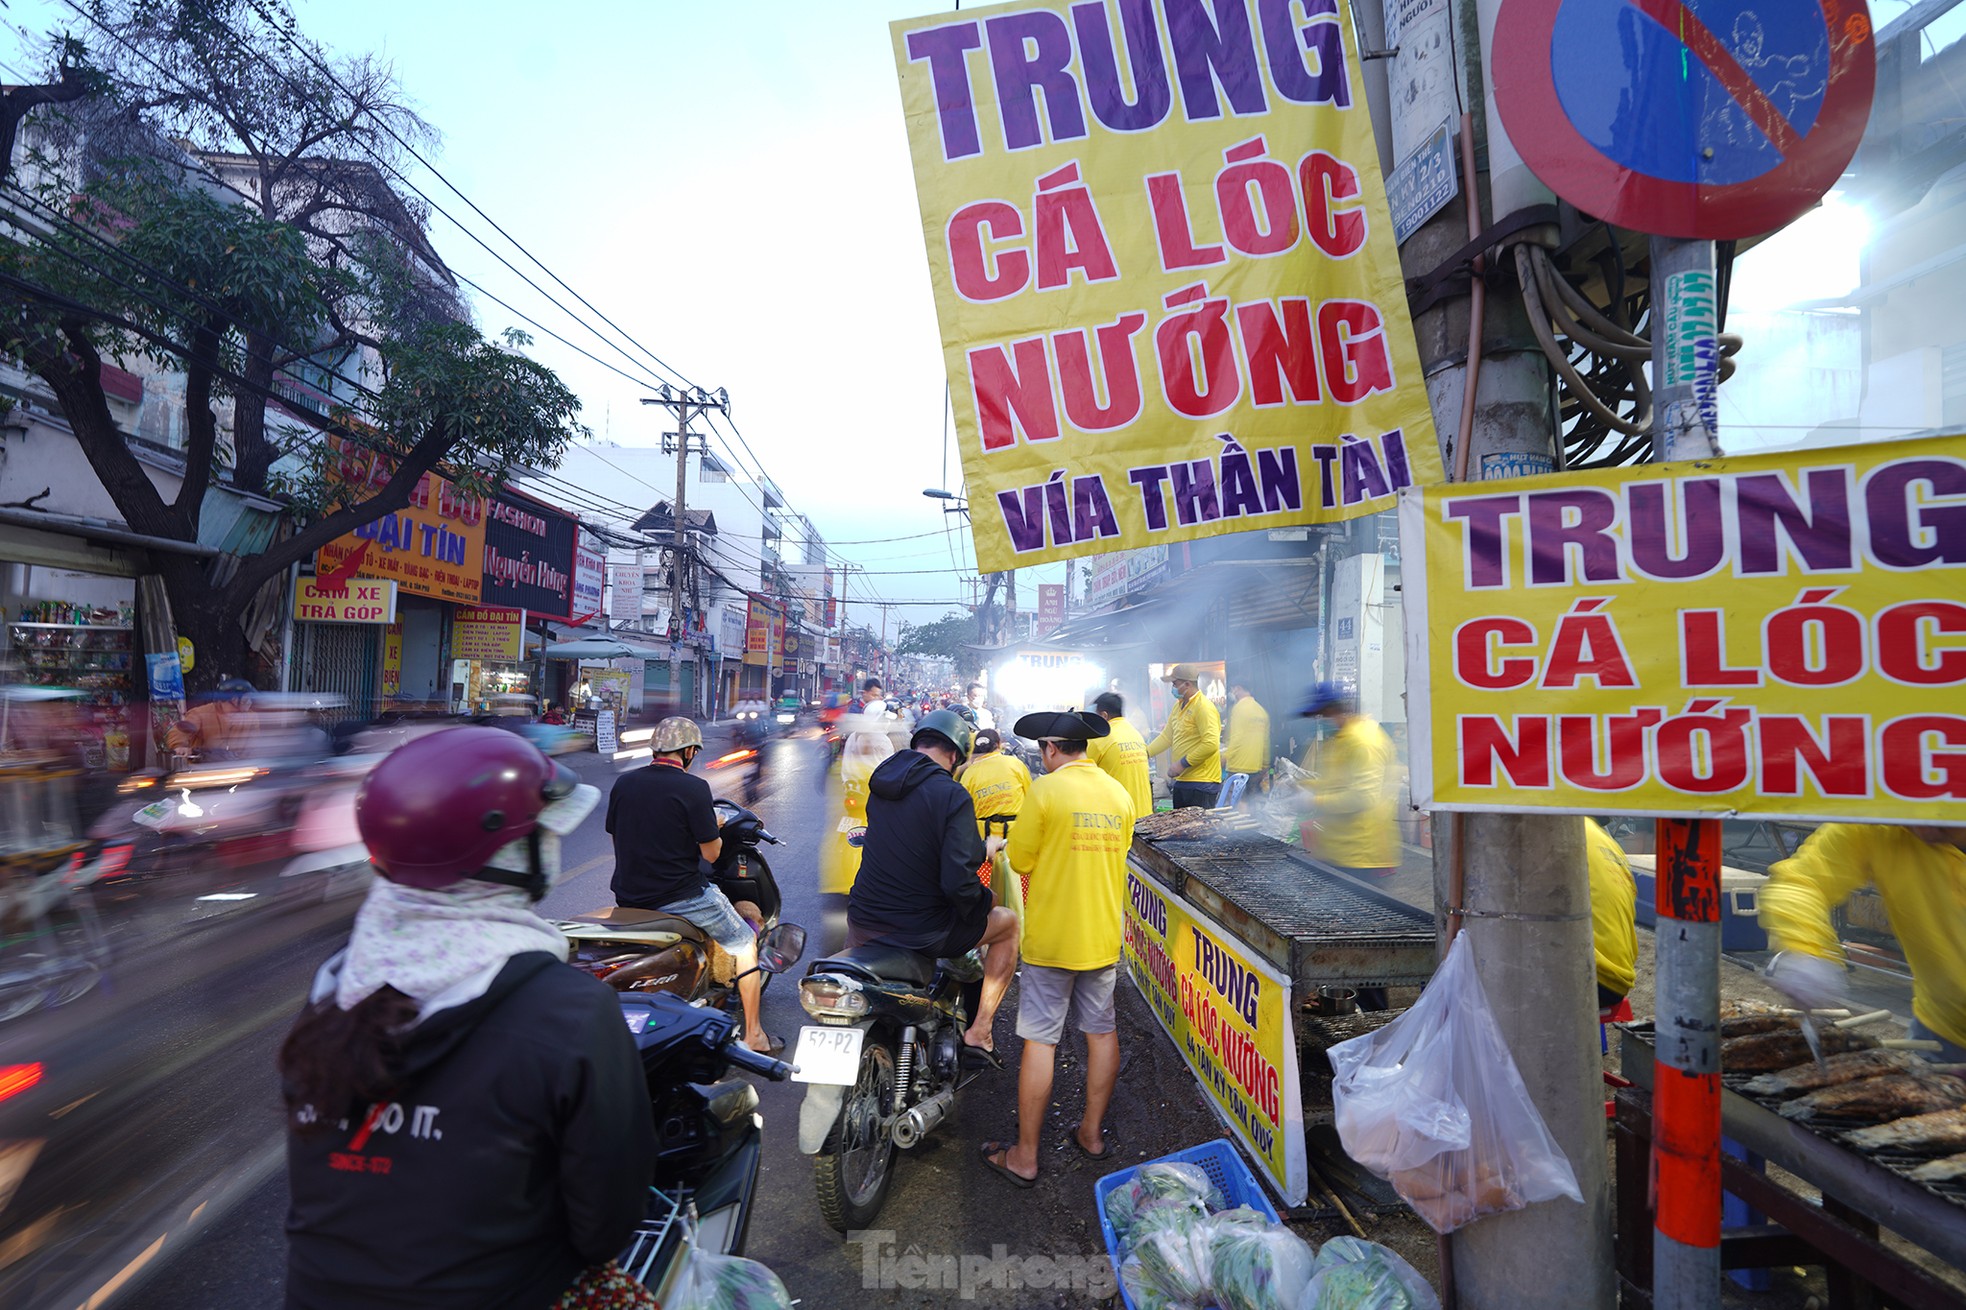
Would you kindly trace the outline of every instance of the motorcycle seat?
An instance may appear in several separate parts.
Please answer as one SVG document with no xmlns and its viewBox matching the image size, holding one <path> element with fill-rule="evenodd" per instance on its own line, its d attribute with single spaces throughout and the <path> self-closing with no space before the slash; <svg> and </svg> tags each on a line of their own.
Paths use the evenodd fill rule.
<svg viewBox="0 0 1966 1310">
<path fill-rule="evenodd" d="M 615 905 L 586 915 L 571 916 L 568 921 L 634 931 L 638 933 L 657 932 L 673 933 L 686 939 L 701 942 L 707 939 L 703 930 L 687 920 L 663 911 Z"/>
<path fill-rule="evenodd" d="M 856 975 L 878 982 L 898 982 L 923 987 L 932 981 L 935 965 L 933 957 L 920 952 L 881 943 L 868 943 L 850 948 L 833 957 L 819 961 L 812 966 L 811 973 L 837 972 Z"/>
</svg>

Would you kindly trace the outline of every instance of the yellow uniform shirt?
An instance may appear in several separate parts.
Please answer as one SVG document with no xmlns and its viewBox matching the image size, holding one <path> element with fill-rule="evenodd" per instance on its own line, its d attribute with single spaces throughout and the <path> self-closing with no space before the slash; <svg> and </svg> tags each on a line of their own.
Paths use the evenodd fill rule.
<svg viewBox="0 0 1966 1310">
<path fill-rule="evenodd" d="M 1246 696 L 1232 705 L 1229 717 L 1228 741 L 1223 753 L 1223 766 L 1228 772 L 1255 775 L 1264 771 L 1270 763 L 1271 727 L 1269 713 L 1251 696 Z"/>
<path fill-rule="evenodd" d="M 1397 785 L 1395 747 L 1377 723 L 1363 715 L 1351 715 L 1331 737 L 1305 756 L 1304 768 L 1314 775 L 1302 784 L 1312 792 L 1320 830 L 1318 855 L 1329 863 L 1351 868 L 1392 868 L 1400 863 L 1396 826 Z"/>
<path fill-rule="evenodd" d="M 1116 716 L 1109 721 L 1109 736 L 1088 741 L 1086 758 L 1120 783 L 1126 790 L 1134 805 L 1136 818 L 1153 813 L 1152 785 L 1145 742 L 1138 730 L 1122 716 Z"/>
<path fill-rule="evenodd" d="M 1021 761 L 1000 749 L 971 761 L 962 773 L 960 781 L 972 798 L 980 832 L 987 836 L 988 830 L 981 820 L 992 815 L 1019 815 L 1032 782 L 1028 769 Z"/>
<path fill-rule="evenodd" d="M 1760 892 L 1759 917 L 1774 947 L 1841 962 L 1843 956 L 1830 911 L 1867 883 L 1877 888 L 1913 975 L 1913 1013 L 1924 1025 L 1948 1041 L 1966 1046 L 1966 856 L 1954 845 L 1930 843 L 1897 825 L 1826 824 L 1816 830 L 1793 858 L 1776 863 Z"/>
<path fill-rule="evenodd" d="M 823 894 L 844 895 L 850 892 L 860 865 L 866 830 L 870 773 L 893 751 L 885 734 L 855 733 L 849 736 L 841 761 L 829 782 L 829 813 L 832 817 L 832 829 L 823 835 L 820 845 L 819 891 Z"/>
<path fill-rule="evenodd" d="M 1621 996 L 1628 994 L 1635 980 L 1637 945 L 1635 925 L 1636 884 L 1626 855 L 1619 843 L 1592 819 L 1584 819 L 1593 929 L 1596 980 L 1602 987 Z"/>
<path fill-rule="evenodd" d="M 1220 739 L 1221 735 L 1220 716 L 1213 703 L 1197 691 L 1175 707 L 1163 729 L 1144 749 L 1150 757 L 1171 748 L 1170 777 L 1172 781 L 1204 783 L 1221 781 Z M 1187 760 L 1187 769 L 1178 770 L 1182 759 Z"/>
<path fill-rule="evenodd" d="M 1080 971 L 1101 969 L 1116 964 L 1120 954 L 1125 896 L 1125 867 L 1135 817 L 1133 803 L 1123 786 L 1087 760 L 1079 759 L 1033 781 L 1024 809 L 1010 833 L 1007 855 L 1012 868 L 1029 878 L 1020 948 L 1023 960 L 1034 965 Z"/>
</svg>

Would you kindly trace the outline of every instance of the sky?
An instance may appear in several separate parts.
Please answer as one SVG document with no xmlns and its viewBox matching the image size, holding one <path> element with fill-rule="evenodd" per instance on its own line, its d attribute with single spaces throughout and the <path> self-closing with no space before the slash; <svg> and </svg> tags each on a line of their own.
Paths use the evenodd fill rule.
<svg viewBox="0 0 1966 1310">
<path fill-rule="evenodd" d="M 734 427 L 786 496 L 862 574 L 852 594 L 908 602 L 956 601 L 975 565 L 966 532 L 921 490 L 962 487 L 953 436 L 946 437 L 945 378 L 887 23 L 948 6 L 844 0 L 815 4 L 588 0 L 549 9 L 503 0 L 294 0 L 301 30 L 341 55 L 368 50 L 387 56 L 415 109 L 443 135 L 432 161 L 445 178 L 563 280 L 672 369 L 669 373 L 629 346 L 634 363 L 598 341 L 578 320 L 606 328 L 425 170 L 407 170 L 419 188 L 580 316 L 569 318 L 440 214 L 429 227 L 435 249 L 458 273 L 637 379 L 626 379 L 556 342 L 484 297 L 474 297 L 482 331 L 522 326 L 537 338 L 532 352 L 579 393 L 594 437 L 632 446 L 658 444 L 663 411 L 638 404 L 656 375 L 729 391 Z M 0 17 L 31 30 L 88 27 L 62 0 L 14 0 Z M 1063 581 L 1062 564 L 1019 572 L 1020 601 L 1034 607 L 1037 582 Z M 605 498 L 649 505 L 670 491 L 630 484 L 600 489 Z M 936 604 L 910 604 L 892 613 L 922 621 L 944 612 Z M 5 62 L 23 72 L 17 37 L 7 35 Z M 879 624 L 878 612 L 861 608 L 851 618 Z"/>
</svg>

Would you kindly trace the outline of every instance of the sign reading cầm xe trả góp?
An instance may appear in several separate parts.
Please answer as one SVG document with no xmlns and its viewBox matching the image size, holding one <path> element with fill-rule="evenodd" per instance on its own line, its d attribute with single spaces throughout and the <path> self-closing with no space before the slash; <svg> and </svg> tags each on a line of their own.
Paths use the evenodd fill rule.
<svg viewBox="0 0 1966 1310">
<path fill-rule="evenodd" d="M 901 20 L 891 25 L 929 264 L 980 566 L 987 571 L 1239 532 L 1353 518 L 1391 507 L 1398 488 L 1443 477 L 1345 0 L 1303 4 L 1215 0 L 1208 7 L 1095 0 L 1031 1 Z"/>
<path fill-rule="evenodd" d="M 1402 495 L 1400 510 L 1408 650 L 1413 800 L 1427 809 L 1966 823 L 1966 437 L 1946 437 L 1412 489 Z"/>
</svg>

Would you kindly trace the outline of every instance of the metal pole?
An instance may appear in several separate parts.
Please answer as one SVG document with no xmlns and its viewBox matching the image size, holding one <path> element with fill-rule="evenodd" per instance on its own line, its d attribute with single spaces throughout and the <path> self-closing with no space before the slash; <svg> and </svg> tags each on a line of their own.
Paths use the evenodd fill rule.
<svg viewBox="0 0 1966 1310">
<path fill-rule="evenodd" d="M 670 651 L 669 668 L 669 695 L 674 704 L 673 713 L 685 713 L 680 683 L 683 599 L 684 594 L 683 575 L 686 546 L 685 506 L 690 410 L 689 401 L 678 401 L 676 484 L 673 511 L 673 536 L 671 578 L 671 608 L 669 622 Z"/>
<path fill-rule="evenodd" d="M 1720 828 L 1717 821 L 1660 819 L 1657 823 L 1657 977 L 1653 1155 L 1657 1201 L 1653 1239 L 1654 1305 L 1671 1310 L 1699 1310 L 1720 1305 L 1721 1186 L 1720 1182 L 1719 979 L 1721 936 L 1719 921 Z M 1711 458 L 1717 455 L 1717 417 L 1719 302 L 1713 242 L 1653 237 L 1650 243 L 1654 332 L 1655 458 L 1661 461 Z"/>
</svg>

